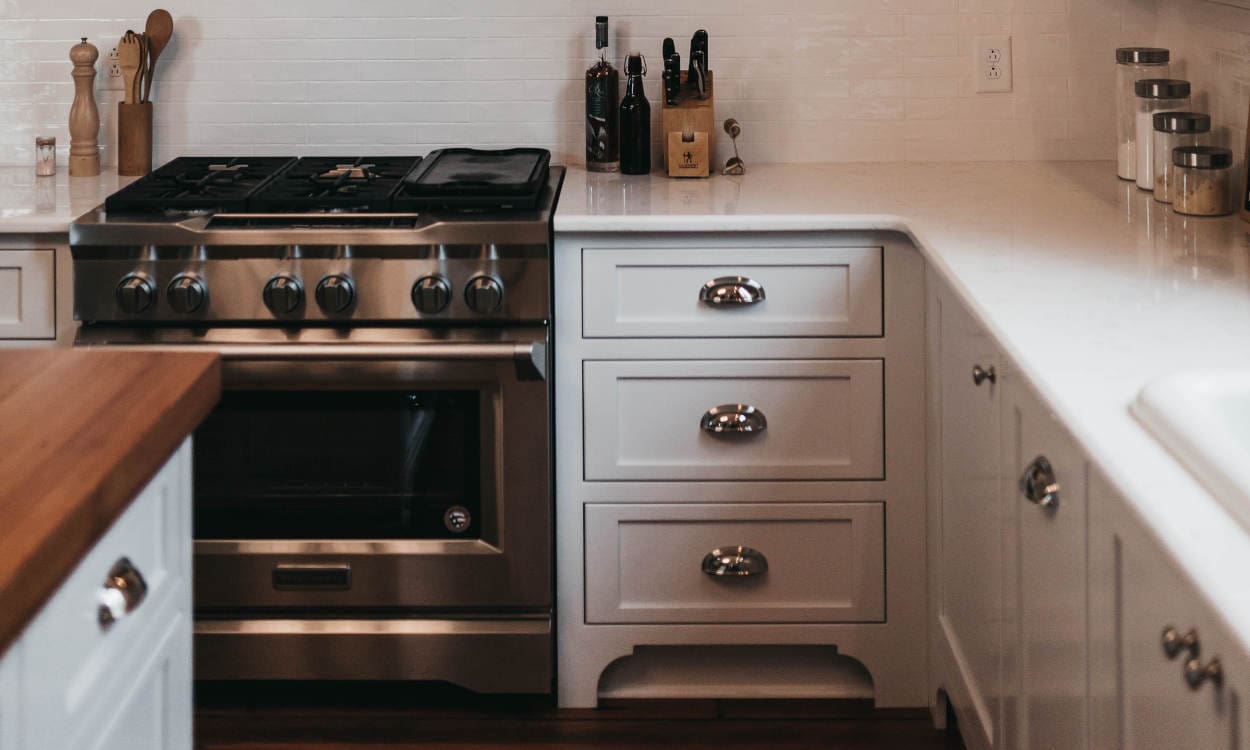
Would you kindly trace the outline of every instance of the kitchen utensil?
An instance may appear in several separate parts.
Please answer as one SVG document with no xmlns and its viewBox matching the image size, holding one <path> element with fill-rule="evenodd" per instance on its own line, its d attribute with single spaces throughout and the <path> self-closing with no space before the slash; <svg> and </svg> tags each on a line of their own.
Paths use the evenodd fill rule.
<svg viewBox="0 0 1250 750">
<path fill-rule="evenodd" d="M 85 177 L 98 176 L 100 169 L 98 138 L 100 121 L 93 91 L 93 85 L 96 74 L 95 64 L 99 56 L 98 49 L 84 38 L 70 50 L 70 59 L 74 63 L 73 76 L 75 87 L 75 95 L 69 116 L 70 147 L 69 172 L 71 177 L 81 176 Z"/>
<path fill-rule="evenodd" d="M 145 87 L 142 100 L 146 102 L 151 101 L 152 88 L 154 81 L 154 74 L 157 60 L 172 38 L 174 29 L 172 16 L 167 10 L 158 9 L 151 12 L 146 22 L 145 35 L 148 41 L 149 49 L 146 70 Z"/>
<path fill-rule="evenodd" d="M 726 133 L 730 136 L 734 151 L 734 156 L 728 159 L 724 168 L 721 174 L 728 175 L 743 175 L 745 172 L 745 165 L 739 156 L 736 140 L 741 134 L 741 125 L 733 118 L 724 120 L 723 127 Z"/>
<path fill-rule="evenodd" d="M 705 30 L 700 29 L 693 34 L 691 39 L 689 63 L 690 67 L 687 76 L 687 85 L 692 88 L 696 86 L 698 78 L 695 69 L 696 59 L 695 61 L 696 53 L 702 52 L 704 62 L 704 74 L 706 71 L 708 36 Z"/>
<path fill-rule="evenodd" d="M 674 52 L 665 58 L 664 82 L 666 103 L 671 106 L 676 106 L 681 88 L 681 62 L 679 53 Z"/>
<path fill-rule="evenodd" d="M 141 55 L 140 43 L 137 36 L 132 30 L 128 30 L 118 43 L 118 64 L 122 74 L 124 85 L 124 99 L 127 104 L 135 103 L 135 83 L 139 68 Z"/>
<path fill-rule="evenodd" d="M 677 54 L 674 41 L 671 37 L 667 37 L 663 40 L 662 51 L 662 60 L 667 61 L 672 55 Z"/>
<path fill-rule="evenodd" d="M 702 50 L 696 49 L 692 58 L 690 68 L 693 79 L 693 87 L 696 91 L 699 99 L 707 99 L 707 67 L 704 58 L 704 54 Z"/>
<path fill-rule="evenodd" d="M 139 32 L 136 36 L 138 37 L 140 54 L 138 71 L 135 82 L 134 101 L 140 104 L 143 100 L 143 92 L 146 75 L 148 55 L 148 43 L 145 34 Z"/>
</svg>

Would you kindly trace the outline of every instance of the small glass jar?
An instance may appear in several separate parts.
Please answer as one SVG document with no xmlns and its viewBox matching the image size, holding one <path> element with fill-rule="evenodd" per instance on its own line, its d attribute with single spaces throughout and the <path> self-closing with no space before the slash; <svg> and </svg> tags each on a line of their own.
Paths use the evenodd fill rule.
<svg viewBox="0 0 1250 750">
<path fill-rule="evenodd" d="M 1170 53 L 1167 49 L 1148 47 L 1125 47 L 1116 50 L 1116 64 L 1117 95 L 1116 102 L 1118 141 L 1117 154 L 1117 174 L 1121 179 L 1136 180 L 1137 153 L 1136 144 L 1136 101 L 1135 82 L 1142 79 L 1167 79 L 1170 75 Z"/>
<path fill-rule="evenodd" d="M 1134 83 L 1137 98 L 1136 113 L 1136 185 L 1143 190 L 1154 190 L 1153 115 L 1158 112 L 1189 109 L 1191 87 L 1188 81 L 1173 79 L 1143 79 Z"/>
<path fill-rule="evenodd" d="M 35 144 L 35 172 L 37 176 L 54 176 L 56 171 L 56 139 L 52 137 L 37 137 Z"/>
<path fill-rule="evenodd" d="M 1208 146 L 1189 146 L 1175 149 L 1173 153 L 1173 172 L 1171 183 L 1173 209 L 1178 213 L 1197 216 L 1223 216 L 1233 212 L 1233 152 L 1227 148 Z"/>
<path fill-rule="evenodd" d="M 1172 158 L 1174 149 L 1184 147 L 1206 145 L 1211 128 L 1211 116 L 1204 113 L 1180 112 L 1160 112 L 1153 115 L 1153 179 L 1153 196 L 1155 200 L 1164 203 L 1171 203 L 1170 182 L 1172 171 Z"/>
</svg>

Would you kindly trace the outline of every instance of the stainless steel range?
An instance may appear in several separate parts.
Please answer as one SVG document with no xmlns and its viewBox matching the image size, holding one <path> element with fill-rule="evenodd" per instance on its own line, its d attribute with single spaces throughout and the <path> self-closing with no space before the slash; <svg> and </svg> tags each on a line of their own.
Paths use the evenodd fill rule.
<svg viewBox="0 0 1250 750">
<path fill-rule="evenodd" d="M 549 358 L 551 218 L 564 172 L 539 151 L 482 152 L 452 149 L 417 158 L 179 158 L 116 194 L 71 226 L 78 346 L 213 349 L 223 354 L 225 393 L 221 404 L 195 435 L 196 671 L 200 679 L 361 679 L 442 680 L 489 692 L 549 692 L 552 684 L 552 519 Z"/>
</svg>

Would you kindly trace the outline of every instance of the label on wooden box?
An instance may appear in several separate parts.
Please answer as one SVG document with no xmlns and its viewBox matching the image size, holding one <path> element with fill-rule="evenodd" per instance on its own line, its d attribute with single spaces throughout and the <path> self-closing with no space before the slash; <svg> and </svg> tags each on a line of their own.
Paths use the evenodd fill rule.
<svg viewBox="0 0 1250 750">
<path fill-rule="evenodd" d="M 670 132 L 668 136 L 667 153 L 667 163 L 669 177 L 708 177 L 710 173 L 710 157 L 708 132 L 693 132 L 693 140 L 685 140 L 681 132 Z"/>
</svg>

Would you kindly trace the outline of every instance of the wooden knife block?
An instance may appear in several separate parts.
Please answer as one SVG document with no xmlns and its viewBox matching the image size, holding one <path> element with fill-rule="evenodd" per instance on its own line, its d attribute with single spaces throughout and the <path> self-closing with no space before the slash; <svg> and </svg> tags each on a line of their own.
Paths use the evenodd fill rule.
<svg viewBox="0 0 1250 750">
<path fill-rule="evenodd" d="M 714 77 L 712 71 L 707 72 L 707 98 L 699 99 L 695 91 L 686 87 L 687 73 L 681 72 L 681 92 L 675 106 L 668 105 L 666 97 L 662 98 L 663 104 L 661 129 L 666 171 L 669 176 L 678 178 L 695 177 L 709 177 L 711 173 L 711 162 L 714 151 L 715 122 L 714 107 Z"/>
</svg>

